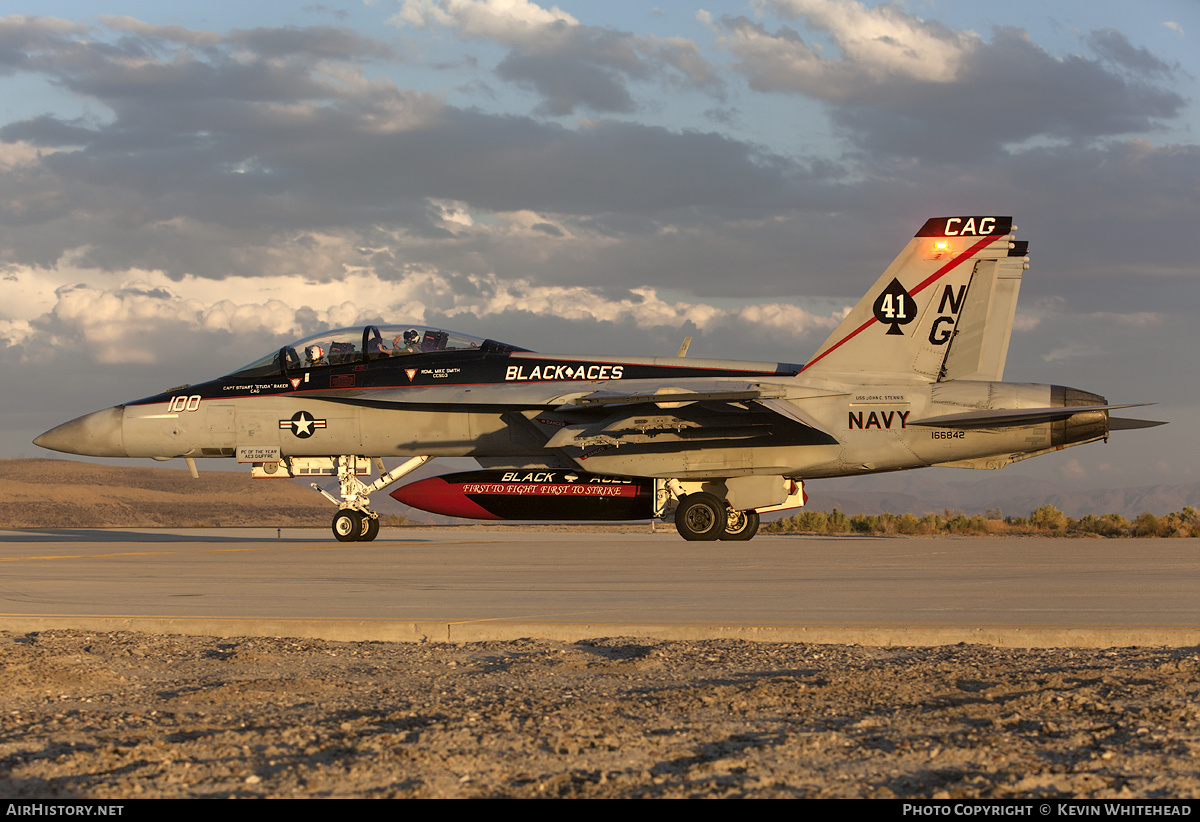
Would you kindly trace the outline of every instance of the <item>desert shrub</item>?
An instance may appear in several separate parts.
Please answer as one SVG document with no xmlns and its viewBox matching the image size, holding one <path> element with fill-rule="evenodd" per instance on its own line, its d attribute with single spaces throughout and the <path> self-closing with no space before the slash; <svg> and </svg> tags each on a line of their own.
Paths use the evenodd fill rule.
<svg viewBox="0 0 1200 822">
<path fill-rule="evenodd" d="M 880 517 L 863 514 L 858 514 L 851 517 L 849 521 L 849 528 L 851 532 L 863 534 L 882 533 Z"/>
<path fill-rule="evenodd" d="M 1029 524 L 1038 530 L 1056 533 L 1065 532 L 1067 525 L 1067 517 L 1059 510 L 1051 505 L 1045 505 L 1035 510 L 1029 517 Z"/>
<path fill-rule="evenodd" d="M 918 533 L 922 535 L 933 535 L 941 532 L 943 525 L 942 519 L 939 515 L 930 513 L 921 518 L 918 523 Z"/>
<path fill-rule="evenodd" d="M 828 515 L 827 533 L 847 533 L 850 529 L 849 519 L 845 513 L 835 507 Z"/>
<path fill-rule="evenodd" d="M 1195 537 L 1200 536 L 1200 513 L 1189 505 L 1180 512 L 1169 514 L 1164 518 L 1167 528 L 1165 536 L 1186 537 Z"/>
<path fill-rule="evenodd" d="M 1069 532 L 1083 534 L 1093 534 L 1105 537 L 1125 536 L 1129 530 L 1129 522 L 1123 517 L 1116 514 L 1106 514 L 1100 517 L 1093 514 L 1089 514 L 1079 520 L 1072 521 L 1069 528 Z"/>
<path fill-rule="evenodd" d="M 1200 512 L 1189 506 L 1182 511 L 1159 517 L 1147 511 L 1131 523 L 1119 514 L 1086 515 L 1077 521 L 1051 505 L 1045 505 L 1032 512 L 1029 517 L 1005 517 L 1000 522 L 998 510 L 989 511 L 987 515 L 968 516 L 961 511 L 945 510 L 943 515 L 931 513 L 919 518 L 911 513 L 897 515 L 886 512 L 880 515 L 858 514 L 848 516 L 837 508 L 830 511 L 807 511 L 763 525 L 764 533 L 875 534 L 895 534 L 909 536 L 955 535 L 970 536 L 994 534 L 1025 535 L 1125 537 L 1200 537 Z"/>
<path fill-rule="evenodd" d="M 1161 537 L 1169 535 L 1170 530 L 1166 522 L 1149 512 L 1144 512 L 1136 518 L 1132 524 L 1131 533 L 1133 537 Z"/>
<path fill-rule="evenodd" d="M 775 522 L 767 524 L 763 529 L 769 533 L 806 532 L 824 533 L 827 525 L 827 515 L 822 511 L 803 511 L 798 514 L 783 518 Z"/>
<path fill-rule="evenodd" d="M 825 511 L 806 511 L 792 518 L 797 521 L 792 525 L 796 530 L 820 533 L 825 533 L 828 522 L 828 517 Z"/>
<path fill-rule="evenodd" d="M 968 517 L 961 513 L 947 519 L 944 527 L 949 533 L 963 535 L 982 535 L 988 533 L 987 519 L 980 515 Z"/>
</svg>

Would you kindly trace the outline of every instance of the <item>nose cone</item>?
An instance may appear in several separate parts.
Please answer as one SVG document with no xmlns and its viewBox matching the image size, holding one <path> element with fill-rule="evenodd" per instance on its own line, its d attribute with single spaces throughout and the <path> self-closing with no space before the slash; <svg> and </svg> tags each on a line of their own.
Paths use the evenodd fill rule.
<svg viewBox="0 0 1200 822">
<path fill-rule="evenodd" d="M 124 408 L 120 406 L 94 412 L 65 423 L 42 434 L 33 441 L 36 445 L 60 452 L 99 457 L 126 457 L 127 453 L 124 447 L 122 427 Z"/>
</svg>

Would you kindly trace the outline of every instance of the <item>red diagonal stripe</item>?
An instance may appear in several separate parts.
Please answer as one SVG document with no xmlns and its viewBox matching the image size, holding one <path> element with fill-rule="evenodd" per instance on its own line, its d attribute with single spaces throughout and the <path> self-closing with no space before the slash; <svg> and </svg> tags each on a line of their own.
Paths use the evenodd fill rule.
<svg viewBox="0 0 1200 822">
<path fill-rule="evenodd" d="M 972 257 L 996 239 L 996 235 L 990 235 L 977 243 L 961 254 L 954 258 L 911 290 L 909 294 L 913 296 L 932 284 L 966 260 Z M 868 320 L 817 357 L 805 364 L 801 371 L 802 372 L 856 336 L 872 324 L 878 322 L 877 318 L 872 315 Z"/>
</svg>

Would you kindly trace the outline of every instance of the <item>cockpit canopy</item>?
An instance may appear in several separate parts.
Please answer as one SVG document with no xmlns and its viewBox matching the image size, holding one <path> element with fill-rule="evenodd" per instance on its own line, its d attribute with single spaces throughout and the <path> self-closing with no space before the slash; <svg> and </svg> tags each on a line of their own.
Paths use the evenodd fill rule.
<svg viewBox="0 0 1200 822">
<path fill-rule="evenodd" d="M 285 374 L 307 369 L 342 365 L 421 354 L 460 351 L 478 351 L 482 353 L 503 353 L 528 350 L 503 343 L 431 327 L 410 325 L 366 325 L 326 331 L 292 342 L 232 373 L 243 376 L 267 376 Z"/>
</svg>

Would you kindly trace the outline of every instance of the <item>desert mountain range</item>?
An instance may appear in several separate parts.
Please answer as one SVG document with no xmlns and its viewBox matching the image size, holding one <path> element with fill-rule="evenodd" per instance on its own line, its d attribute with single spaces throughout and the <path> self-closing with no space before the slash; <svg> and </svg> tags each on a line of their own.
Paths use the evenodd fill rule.
<svg viewBox="0 0 1200 822">
<path fill-rule="evenodd" d="M 249 472 L 205 471 L 195 480 L 185 468 L 119 467 L 75 461 L 47 459 L 0 459 L 0 528 L 260 526 L 328 526 L 335 508 L 311 489 L 291 481 L 251 479 Z"/>
</svg>

